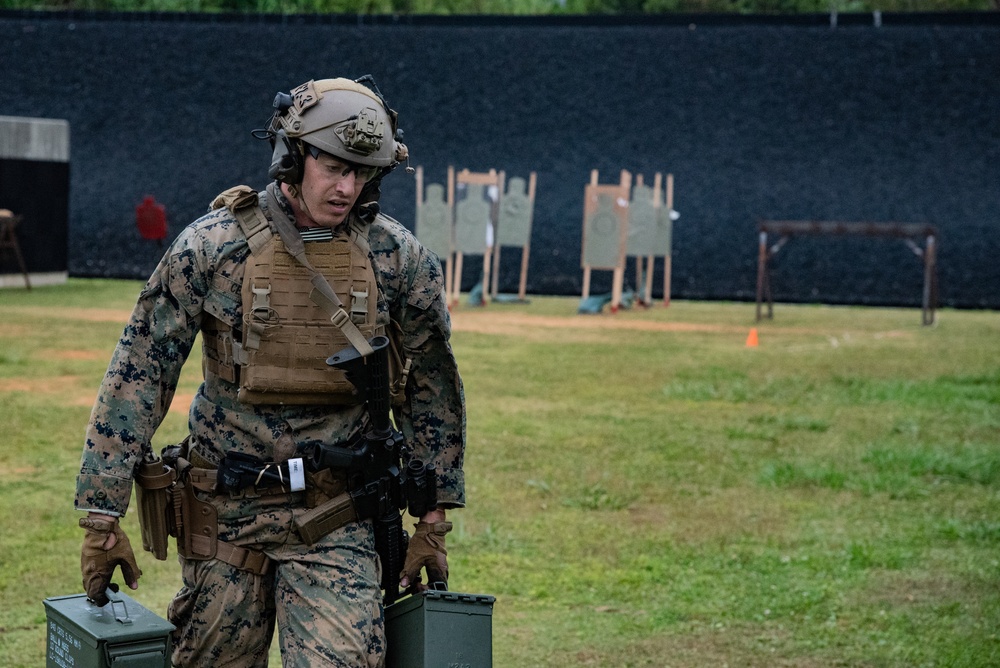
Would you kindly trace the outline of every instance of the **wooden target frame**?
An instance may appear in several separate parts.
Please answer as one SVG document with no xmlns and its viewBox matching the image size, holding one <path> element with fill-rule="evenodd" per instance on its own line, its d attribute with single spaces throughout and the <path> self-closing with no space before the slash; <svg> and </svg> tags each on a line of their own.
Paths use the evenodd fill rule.
<svg viewBox="0 0 1000 668">
<path fill-rule="evenodd" d="M 491 267 L 498 249 L 495 238 L 500 202 L 503 194 L 504 172 L 491 169 L 485 173 L 477 173 L 464 169 L 454 175 L 454 192 L 464 185 L 467 193 L 471 187 L 480 186 L 487 189 L 483 194 L 488 195 L 488 188 L 495 187 L 497 195 L 495 199 L 491 198 L 490 208 L 488 216 L 483 222 L 483 255 L 482 287 L 484 296 L 488 291 L 490 285 Z M 459 236 L 472 231 L 460 229 L 465 223 L 459 218 L 461 202 L 457 200 L 457 193 L 454 201 L 456 236 L 455 265 L 451 294 L 454 301 L 448 303 L 457 303 L 460 292 L 463 263 L 465 255 L 474 255 L 471 251 L 464 250 L 464 244 L 459 241 Z M 487 242 L 487 224 L 492 226 L 493 234 Z"/>
<path fill-rule="evenodd" d="M 490 294 L 493 299 L 497 299 L 501 249 L 504 245 L 522 248 L 518 293 L 518 299 L 522 301 L 526 300 L 526 287 L 535 200 L 537 176 L 536 172 L 532 171 L 527 182 L 527 210 L 525 236 L 523 244 L 507 243 L 501 243 L 504 235 L 503 224 L 504 206 L 515 199 L 509 190 L 502 192 L 498 204 L 498 211 L 497 222 L 495 227 L 493 267 Z M 517 178 L 513 176 L 507 184 L 508 189 Z M 504 172 L 500 172 L 501 181 L 505 181 Z"/>
<path fill-rule="evenodd" d="M 443 266 L 445 274 L 445 284 L 444 284 L 446 304 L 452 304 L 452 285 L 455 262 L 454 197 L 454 168 L 449 166 L 447 172 L 447 181 L 444 187 L 445 191 L 445 207 L 447 219 L 447 230 L 448 242 L 443 254 L 433 249 L 438 256 Z M 422 166 L 416 166 L 416 232 L 418 239 L 423 243 L 421 236 L 427 194 L 424 187 L 423 170 Z M 427 184 L 430 186 L 439 184 Z"/>
<path fill-rule="evenodd" d="M 583 300 L 590 296 L 591 277 L 593 269 L 613 271 L 611 309 L 614 313 L 621 307 L 628 229 L 628 204 L 630 199 L 632 176 L 626 169 L 621 171 L 619 185 L 599 185 L 598 169 L 591 172 L 591 182 L 585 186 L 581 265 L 583 269 Z M 602 244 L 598 233 L 603 233 L 603 228 L 613 228 L 616 224 L 618 229 L 609 229 L 610 234 L 606 244 Z"/>
<path fill-rule="evenodd" d="M 665 307 L 669 307 L 670 303 L 671 289 L 672 261 L 673 223 L 675 218 L 674 201 L 674 177 L 672 173 L 666 174 L 665 195 L 665 212 L 663 212 L 667 217 L 666 224 L 669 225 L 669 241 L 665 249 L 664 262 L 664 271 L 663 302 Z M 652 270 L 652 265 L 650 265 L 649 276 L 651 282 Z"/>
<path fill-rule="evenodd" d="M 664 257 L 663 303 L 666 308 L 670 305 L 672 244 L 672 238 L 674 183 L 673 174 L 667 172 L 665 180 L 662 173 L 658 172 L 654 176 L 654 184 L 651 190 L 651 201 L 654 219 L 650 230 L 644 232 L 651 237 L 632 244 L 635 227 L 632 223 L 636 201 L 635 190 L 644 186 L 643 174 L 636 175 L 630 202 L 633 207 L 630 211 L 628 257 L 635 257 L 636 287 L 643 285 L 648 304 L 652 302 L 652 286 L 656 257 Z M 668 225 L 666 235 L 656 226 Z M 664 235 L 667 239 L 657 238 Z"/>
<path fill-rule="evenodd" d="M 27 289 L 32 289 L 29 275 L 16 233 L 16 229 L 23 219 L 20 215 L 15 215 L 11 210 L 0 209 L 0 256 L 9 253 L 13 255 L 24 278 L 24 284 Z"/>
</svg>

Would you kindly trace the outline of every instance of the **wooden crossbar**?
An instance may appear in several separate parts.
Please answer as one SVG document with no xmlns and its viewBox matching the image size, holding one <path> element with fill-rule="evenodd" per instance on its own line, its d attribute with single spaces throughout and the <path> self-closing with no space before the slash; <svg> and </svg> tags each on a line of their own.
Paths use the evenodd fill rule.
<svg viewBox="0 0 1000 668">
<path fill-rule="evenodd" d="M 762 231 L 783 236 L 812 235 L 827 235 L 832 236 L 847 235 L 900 238 L 936 236 L 936 231 L 933 226 L 919 223 L 881 222 L 802 221 L 761 221 L 758 228 Z"/>
<path fill-rule="evenodd" d="M 936 227 L 921 223 L 883 222 L 801 221 L 779 221 L 763 220 L 758 223 L 758 264 L 756 306 L 756 318 L 758 322 L 763 318 L 762 309 L 763 300 L 767 302 L 767 319 L 773 319 L 773 300 L 771 292 L 769 262 L 792 237 L 799 236 L 843 236 L 848 235 L 902 239 L 916 255 L 924 261 L 924 284 L 922 298 L 922 325 L 930 325 L 934 323 L 937 304 L 937 283 L 936 250 L 938 236 Z M 768 242 L 768 234 L 777 235 L 778 241 L 770 246 Z M 915 239 L 924 241 L 924 246 L 920 248 Z"/>
</svg>

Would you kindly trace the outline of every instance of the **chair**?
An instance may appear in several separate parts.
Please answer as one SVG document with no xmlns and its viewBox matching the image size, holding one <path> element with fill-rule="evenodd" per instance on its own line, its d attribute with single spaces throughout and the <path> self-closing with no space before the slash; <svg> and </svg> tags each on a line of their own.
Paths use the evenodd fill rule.
<svg viewBox="0 0 1000 668">
<path fill-rule="evenodd" d="M 21 271 L 24 277 L 26 287 L 30 290 L 31 288 L 29 276 L 17 238 L 16 229 L 21 221 L 21 216 L 14 215 L 12 211 L 5 209 L 0 209 L 0 253 L 7 251 L 13 251 Z"/>
</svg>

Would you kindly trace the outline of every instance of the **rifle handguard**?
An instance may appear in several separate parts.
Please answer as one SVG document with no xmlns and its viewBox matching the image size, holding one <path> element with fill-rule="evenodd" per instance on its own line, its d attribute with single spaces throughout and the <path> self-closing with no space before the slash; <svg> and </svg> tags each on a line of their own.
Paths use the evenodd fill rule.
<svg viewBox="0 0 1000 668">
<path fill-rule="evenodd" d="M 404 472 L 403 492 L 408 506 L 408 510 L 411 516 L 418 518 L 437 508 L 437 492 L 436 467 L 432 464 L 424 464 L 421 460 L 412 459 L 407 465 Z"/>
</svg>

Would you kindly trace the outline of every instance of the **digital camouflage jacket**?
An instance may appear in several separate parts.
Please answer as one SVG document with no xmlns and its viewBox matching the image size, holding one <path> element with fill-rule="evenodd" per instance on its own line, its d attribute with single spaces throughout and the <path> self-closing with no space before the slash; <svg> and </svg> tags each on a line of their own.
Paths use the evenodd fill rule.
<svg viewBox="0 0 1000 668">
<path fill-rule="evenodd" d="M 241 285 L 249 247 L 240 226 L 227 208 L 216 209 L 186 227 L 176 238 L 143 289 L 110 362 L 88 425 L 75 498 L 76 508 L 123 515 L 129 504 L 133 475 L 171 403 L 181 370 L 209 313 L 236 325 L 242 321 Z M 416 457 L 437 466 L 438 496 L 441 507 L 459 507 L 465 504 L 463 464 L 465 443 L 464 391 L 450 343 L 450 320 L 443 294 L 443 279 L 438 258 L 424 248 L 400 223 L 380 214 L 370 226 L 369 243 L 379 288 L 379 322 L 395 321 L 401 326 L 403 353 L 412 360 L 404 405 L 395 412 L 396 423 Z M 365 428 L 365 406 L 342 407 L 316 406 L 244 405 L 237 400 L 237 386 L 208 372 L 189 408 L 190 443 L 215 460 L 230 450 L 254 455 L 266 461 L 283 461 L 316 443 L 340 444 Z"/>
</svg>

